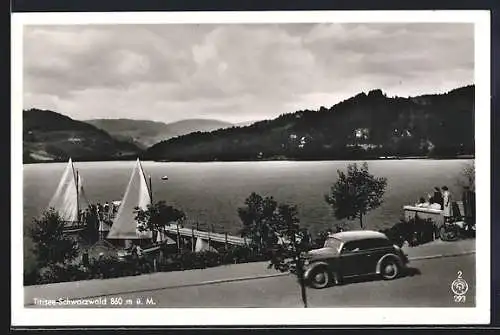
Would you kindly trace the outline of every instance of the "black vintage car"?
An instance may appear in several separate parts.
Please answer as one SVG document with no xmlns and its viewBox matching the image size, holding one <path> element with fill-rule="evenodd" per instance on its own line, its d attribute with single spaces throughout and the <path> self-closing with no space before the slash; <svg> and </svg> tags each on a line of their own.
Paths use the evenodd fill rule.
<svg viewBox="0 0 500 335">
<path fill-rule="evenodd" d="M 388 280 L 397 278 L 408 263 L 408 258 L 401 249 L 390 241 L 385 234 L 379 232 L 362 230 L 363 231 L 352 231 L 342 232 L 330 235 L 326 240 L 323 248 L 312 250 L 307 253 L 305 257 L 304 268 L 304 276 L 307 283 L 314 288 L 324 288 L 332 284 L 340 284 L 344 278 L 374 274 L 380 275 L 383 279 Z"/>
</svg>

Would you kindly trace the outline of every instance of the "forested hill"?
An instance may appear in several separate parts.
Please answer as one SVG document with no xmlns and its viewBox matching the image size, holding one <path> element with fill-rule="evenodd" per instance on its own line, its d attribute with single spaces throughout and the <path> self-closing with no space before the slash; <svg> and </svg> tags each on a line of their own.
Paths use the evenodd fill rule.
<svg viewBox="0 0 500 335">
<path fill-rule="evenodd" d="M 68 117 L 52 111 L 46 110 L 31 109 L 23 111 L 23 163 L 41 162 L 64 161 L 71 157 L 75 160 L 104 160 L 125 159 L 131 157 L 136 157 L 140 150 L 138 147 L 130 143 L 122 142 L 115 139 L 105 132 L 89 124 L 79 121 L 74 120 Z"/>
<path fill-rule="evenodd" d="M 167 140 L 174 137 L 184 135 L 196 131 L 210 131 L 231 126 L 231 124 L 219 120 L 203 119 L 188 119 L 166 124 L 165 123 L 146 120 L 118 119 L 94 119 L 84 121 L 106 132 L 117 139 L 123 141 L 131 142 L 144 149 L 153 145 L 163 140 Z"/>
<path fill-rule="evenodd" d="M 273 120 L 261 121 L 245 127 L 235 127 L 209 132 L 196 132 L 161 142 L 149 148 L 144 154 L 145 159 L 173 161 L 192 161 L 282 159 L 368 159 L 384 156 L 410 157 L 414 156 L 447 158 L 465 155 L 474 155 L 474 85 L 453 90 L 445 94 L 425 95 L 410 98 L 388 97 L 380 90 L 372 90 L 368 94 L 362 93 L 328 108 L 322 107 L 317 111 L 305 110 L 283 115 Z"/>
</svg>

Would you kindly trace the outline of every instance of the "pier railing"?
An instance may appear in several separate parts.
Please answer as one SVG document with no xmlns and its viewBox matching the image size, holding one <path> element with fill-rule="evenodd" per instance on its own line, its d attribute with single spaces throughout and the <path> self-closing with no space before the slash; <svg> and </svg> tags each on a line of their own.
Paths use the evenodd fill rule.
<svg viewBox="0 0 500 335">
<path fill-rule="evenodd" d="M 217 242 L 232 245 L 243 246 L 247 245 L 250 241 L 246 238 L 230 235 L 227 233 L 217 233 L 209 231 L 204 231 L 196 229 L 193 227 L 189 228 L 185 227 L 181 227 L 175 224 L 167 225 L 166 224 L 165 229 L 166 233 L 177 235 L 194 239 L 199 238 L 208 241 L 213 242 Z"/>
<path fill-rule="evenodd" d="M 69 233 L 81 231 L 81 230 L 85 229 L 86 225 L 86 223 L 78 221 L 64 221 L 64 226 L 63 230 L 65 233 Z"/>
</svg>

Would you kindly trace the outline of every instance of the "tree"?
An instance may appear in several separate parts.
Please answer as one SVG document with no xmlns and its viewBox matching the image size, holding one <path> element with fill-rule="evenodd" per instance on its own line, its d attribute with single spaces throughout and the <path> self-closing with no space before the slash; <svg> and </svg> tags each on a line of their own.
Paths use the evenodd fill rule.
<svg viewBox="0 0 500 335">
<path fill-rule="evenodd" d="M 263 197 L 253 192 L 245 201 L 245 206 L 238 208 L 238 214 L 243 225 L 241 232 L 242 237 L 249 237 L 251 241 L 251 246 L 256 249 L 259 253 L 264 250 L 268 250 L 271 246 L 277 242 L 277 238 L 272 227 L 275 213 L 278 203 L 271 197 Z"/>
<path fill-rule="evenodd" d="M 34 244 L 34 253 L 36 256 L 36 260 L 40 269 L 46 267 L 63 266 L 75 259 L 78 253 L 77 242 L 64 234 L 64 227 L 65 223 L 57 211 L 51 208 L 44 212 L 40 219 L 35 219 L 29 231 L 30 236 Z"/>
<path fill-rule="evenodd" d="M 387 184 L 387 178 L 378 178 L 370 174 L 368 170 L 368 165 L 365 161 L 360 168 L 356 163 L 348 164 L 347 174 L 338 169 L 338 181 L 332 186 L 329 194 L 325 196 L 325 200 L 334 210 L 334 214 L 337 219 L 342 219 L 346 218 L 351 220 L 359 218 L 361 229 L 363 229 L 363 218 L 367 212 L 380 206 L 383 201 L 383 197 Z"/>
<path fill-rule="evenodd" d="M 458 182 L 459 185 L 463 187 L 469 187 L 470 190 L 475 192 L 475 161 L 473 161 L 470 163 L 465 164 L 461 172 Z"/>
<path fill-rule="evenodd" d="M 307 300 L 303 270 L 304 258 L 304 252 L 310 250 L 311 246 L 311 239 L 307 229 L 300 229 L 300 221 L 298 217 L 298 211 L 296 205 L 280 204 L 271 197 L 263 197 L 253 192 L 245 201 L 245 207 L 238 208 L 238 213 L 243 224 L 242 235 L 250 237 L 252 245 L 260 254 L 262 251 L 270 252 L 271 256 L 269 268 L 273 267 L 279 271 L 284 272 L 295 270 L 301 289 L 301 295 L 304 307 L 307 307 Z"/>
<path fill-rule="evenodd" d="M 86 212 L 85 219 L 86 228 L 85 231 L 87 239 L 93 243 L 97 241 L 99 238 L 99 220 L 96 205 L 91 204 Z"/>
<path fill-rule="evenodd" d="M 280 204 L 273 218 L 273 222 L 272 226 L 275 234 L 279 236 L 279 243 L 275 245 L 269 268 L 273 267 L 282 272 L 292 271 L 296 274 L 301 290 L 301 296 L 305 309 L 308 305 L 307 301 L 306 286 L 304 275 L 304 259 L 305 253 L 311 249 L 311 239 L 310 235 L 306 229 L 300 228 L 300 222 L 298 218 L 298 213 L 296 205 Z"/>
<path fill-rule="evenodd" d="M 466 221 L 470 228 L 475 226 L 476 212 L 476 205 L 475 172 L 475 160 L 470 163 L 465 164 L 463 168 L 459 177 L 458 183 L 463 189 L 462 197 L 461 198 L 463 206 L 463 213 Z M 467 231 L 472 232 L 472 229 Z"/>
<path fill-rule="evenodd" d="M 142 232 L 151 231 L 154 236 L 164 230 L 165 225 L 174 222 L 178 223 L 182 222 L 185 218 L 184 212 L 171 206 L 167 205 L 165 201 L 160 201 L 152 204 L 148 204 L 147 208 L 143 209 L 139 207 L 134 208 L 136 214 L 135 218 L 138 223 L 138 230 Z"/>
</svg>

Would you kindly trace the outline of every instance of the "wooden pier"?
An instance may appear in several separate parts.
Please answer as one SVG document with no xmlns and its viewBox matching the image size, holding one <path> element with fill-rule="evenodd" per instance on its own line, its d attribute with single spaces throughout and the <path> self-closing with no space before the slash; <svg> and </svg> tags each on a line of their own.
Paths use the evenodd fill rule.
<svg viewBox="0 0 500 335">
<path fill-rule="evenodd" d="M 243 246 L 248 245 L 249 241 L 245 238 L 231 235 L 211 232 L 209 231 L 203 231 L 192 228 L 179 227 L 176 225 L 166 225 L 165 228 L 166 233 L 180 236 L 194 239 L 197 238 L 211 242 L 217 242 L 232 245 Z"/>
<path fill-rule="evenodd" d="M 213 231 L 213 225 L 208 226 L 200 229 L 197 223 L 197 227 L 185 227 L 175 224 L 164 225 L 164 236 L 169 238 L 175 244 L 180 251 L 187 242 L 191 247 L 193 252 L 197 249 L 196 245 L 200 242 L 206 246 L 201 246 L 202 250 L 211 250 L 217 245 L 224 245 L 226 249 L 230 246 L 248 246 L 251 241 L 247 238 L 231 235 L 227 233 L 217 233 Z M 69 235 L 84 237 L 81 233 L 86 229 L 86 225 L 78 222 L 67 222 L 64 229 L 64 233 Z M 98 241 L 107 241 L 107 235 L 110 229 L 111 223 L 99 220 L 98 237 Z M 143 250 L 146 253 L 157 251 L 161 248 L 157 245 L 164 242 L 152 241 L 153 244 Z"/>
<path fill-rule="evenodd" d="M 76 221 L 65 221 L 64 224 L 63 233 L 66 234 L 72 234 L 79 233 L 86 229 L 86 224 L 82 222 Z"/>
</svg>

